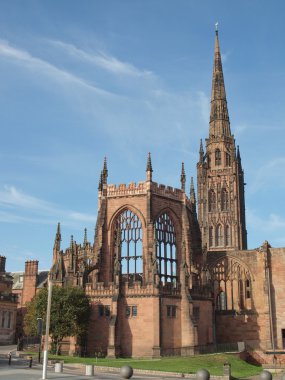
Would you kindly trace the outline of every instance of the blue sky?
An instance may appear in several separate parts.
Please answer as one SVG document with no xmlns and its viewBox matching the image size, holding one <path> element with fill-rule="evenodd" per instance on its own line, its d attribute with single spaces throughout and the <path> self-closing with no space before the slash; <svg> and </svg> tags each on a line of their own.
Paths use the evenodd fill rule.
<svg viewBox="0 0 285 380">
<path fill-rule="evenodd" d="M 144 180 L 147 154 L 150 150 L 152 156 L 154 181 L 179 188 L 181 161 L 185 162 L 188 188 L 191 175 L 195 178 L 200 138 L 207 138 L 214 44 L 214 23 L 218 21 L 225 80 L 232 131 L 240 148 L 246 183 L 246 212 L 249 248 L 259 247 L 266 238 L 273 246 L 285 246 L 285 204 L 284 199 L 285 179 L 284 126 L 285 80 L 284 19 L 285 1 L 242 0 L 238 1 L 146 0 L 58 1 L 0 0 L 0 112 L 1 128 L 0 151 L 0 254 L 7 256 L 7 270 L 23 270 L 25 260 L 38 258 L 42 269 L 50 267 L 57 222 L 62 224 L 62 248 L 68 247 L 71 233 L 77 242 L 82 242 L 85 226 L 88 230 L 88 240 L 93 241 L 97 210 L 97 187 L 104 156 L 108 156 L 109 182 L 116 184 Z"/>
</svg>

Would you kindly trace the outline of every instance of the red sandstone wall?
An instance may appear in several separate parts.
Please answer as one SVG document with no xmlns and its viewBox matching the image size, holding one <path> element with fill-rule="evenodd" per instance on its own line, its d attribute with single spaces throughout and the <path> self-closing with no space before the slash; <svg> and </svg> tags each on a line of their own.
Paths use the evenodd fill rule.
<svg viewBox="0 0 285 380">
<path fill-rule="evenodd" d="M 199 301 L 195 300 L 193 303 L 193 307 L 199 307 L 199 317 L 197 321 L 198 327 L 198 345 L 206 345 L 212 343 L 213 343 L 213 324 L 212 320 L 213 314 L 213 309 L 212 302 L 210 301 Z"/>
</svg>

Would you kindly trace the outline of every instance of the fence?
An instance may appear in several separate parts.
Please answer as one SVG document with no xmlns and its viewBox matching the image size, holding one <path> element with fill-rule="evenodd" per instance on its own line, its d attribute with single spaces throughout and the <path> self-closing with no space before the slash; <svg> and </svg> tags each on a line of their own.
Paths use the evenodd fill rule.
<svg viewBox="0 0 285 380">
<path fill-rule="evenodd" d="M 18 345 L 18 349 L 21 350 L 32 350 L 38 347 L 41 341 L 41 340 L 40 336 L 30 336 L 26 337 L 22 337 L 21 339 L 19 339 Z"/>
</svg>

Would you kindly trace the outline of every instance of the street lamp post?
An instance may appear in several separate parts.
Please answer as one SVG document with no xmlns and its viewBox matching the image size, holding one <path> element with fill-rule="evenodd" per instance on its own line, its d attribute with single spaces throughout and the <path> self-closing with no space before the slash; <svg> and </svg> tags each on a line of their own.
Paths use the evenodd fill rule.
<svg viewBox="0 0 285 380">
<path fill-rule="evenodd" d="M 45 344 L 44 354 L 43 363 L 43 368 L 42 379 L 47 379 L 47 372 L 48 352 L 48 348 L 49 332 L 50 320 L 51 306 L 52 286 L 52 282 L 50 278 L 49 277 L 48 284 L 48 301 L 47 306 L 46 325 Z"/>
<path fill-rule="evenodd" d="M 40 363 L 41 359 L 41 349 L 42 335 L 43 319 L 41 318 L 37 318 L 37 334 L 39 338 L 39 342 L 38 359 L 38 363 Z"/>
</svg>

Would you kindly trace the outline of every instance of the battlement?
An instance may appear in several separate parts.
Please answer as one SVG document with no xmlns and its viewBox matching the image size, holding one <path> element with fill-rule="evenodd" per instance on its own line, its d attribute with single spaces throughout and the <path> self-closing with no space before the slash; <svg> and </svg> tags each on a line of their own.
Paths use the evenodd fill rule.
<svg viewBox="0 0 285 380">
<path fill-rule="evenodd" d="M 85 290 L 87 295 L 91 297 L 112 297 L 116 291 L 116 287 L 114 283 L 113 282 L 108 285 L 110 286 L 105 286 L 103 282 L 97 282 L 95 286 L 91 283 L 86 284 Z"/>
<path fill-rule="evenodd" d="M 133 195 L 146 194 L 149 187 L 149 182 L 140 182 L 137 184 L 133 182 L 127 185 L 123 184 L 115 185 L 110 183 L 107 187 L 107 196 L 110 197 L 124 196 Z M 183 199 L 184 192 L 180 189 L 153 182 L 150 182 L 150 189 L 154 194 L 177 200 L 182 201 Z"/>
<path fill-rule="evenodd" d="M 154 194 L 182 201 L 183 199 L 184 192 L 180 189 L 171 187 L 172 186 L 168 186 L 161 184 L 157 184 L 159 183 L 152 182 L 151 186 L 151 190 Z"/>
<path fill-rule="evenodd" d="M 146 183 L 144 182 L 140 182 L 137 184 L 133 182 L 132 181 L 129 185 L 123 184 L 119 184 L 118 186 L 111 184 L 110 183 L 107 187 L 107 196 L 112 197 L 121 196 L 132 195 L 141 194 L 145 194 L 147 190 Z"/>
</svg>

